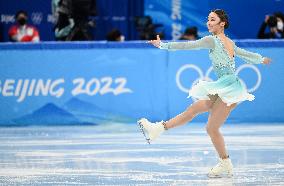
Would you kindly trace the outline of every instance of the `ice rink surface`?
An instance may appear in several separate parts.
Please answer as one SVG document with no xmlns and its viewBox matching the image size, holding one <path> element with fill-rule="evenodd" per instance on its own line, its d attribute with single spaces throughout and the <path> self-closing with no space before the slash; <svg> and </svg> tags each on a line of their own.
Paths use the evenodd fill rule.
<svg viewBox="0 0 284 186">
<path fill-rule="evenodd" d="M 234 167 L 234 176 L 230 178 L 207 178 L 207 171 L 217 163 L 217 156 L 203 124 L 191 124 L 167 131 L 155 143 L 148 145 L 136 125 L 111 124 L 96 126 L 40 127 L 36 126 L 30 127 L 0 127 L 0 185 L 87 185 L 178 185 L 243 185 L 284 185 L 284 124 L 238 124 L 228 123 L 223 126 L 222 130 Z"/>
</svg>

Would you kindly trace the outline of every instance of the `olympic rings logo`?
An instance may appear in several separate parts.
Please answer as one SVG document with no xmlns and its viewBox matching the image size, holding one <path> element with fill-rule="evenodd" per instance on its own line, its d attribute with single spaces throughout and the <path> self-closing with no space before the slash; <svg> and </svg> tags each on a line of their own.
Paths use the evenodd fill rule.
<svg viewBox="0 0 284 186">
<path fill-rule="evenodd" d="M 39 12 L 33 12 L 31 16 L 33 24 L 37 25 L 41 24 L 43 17 L 43 13 Z"/>
<path fill-rule="evenodd" d="M 213 71 L 213 67 L 211 66 L 206 72 L 204 76 L 203 72 L 200 67 L 197 66 L 192 64 L 187 64 L 185 65 L 184 65 L 177 71 L 176 76 L 176 83 L 179 89 L 184 92 L 187 93 L 189 92 L 190 88 L 187 88 L 183 86 L 180 80 L 181 78 L 182 73 L 186 70 L 191 69 L 197 72 L 199 76 L 200 77 L 195 80 L 194 80 L 191 87 L 196 84 L 199 80 L 214 81 L 209 77 L 211 72 Z M 248 87 L 248 92 L 251 92 L 249 93 L 256 91 L 259 87 L 261 83 L 261 74 L 259 70 L 256 66 L 248 64 L 244 64 L 237 68 L 236 73 L 237 75 L 243 70 L 246 68 L 252 69 L 256 74 L 257 76 L 257 81 L 253 87 L 249 88 Z M 247 87 L 245 83 L 242 79 L 239 78 L 242 84 L 246 87 Z"/>
</svg>

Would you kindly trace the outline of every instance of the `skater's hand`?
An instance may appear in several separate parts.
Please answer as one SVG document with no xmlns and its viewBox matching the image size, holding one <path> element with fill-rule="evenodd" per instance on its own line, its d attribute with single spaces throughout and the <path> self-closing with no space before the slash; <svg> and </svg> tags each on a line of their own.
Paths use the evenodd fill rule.
<svg viewBox="0 0 284 186">
<path fill-rule="evenodd" d="M 272 60 L 269 58 L 267 58 L 265 57 L 262 63 L 266 65 L 270 64 Z"/>
<path fill-rule="evenodd" d="M 152 44 L 156 47 L 159 48 L 160 46 L 161 41 L 159 35 L 157 35 L 157 39 L 155 40 L 151 40 L 146 43 L 151 43 Z"/>
</svg>

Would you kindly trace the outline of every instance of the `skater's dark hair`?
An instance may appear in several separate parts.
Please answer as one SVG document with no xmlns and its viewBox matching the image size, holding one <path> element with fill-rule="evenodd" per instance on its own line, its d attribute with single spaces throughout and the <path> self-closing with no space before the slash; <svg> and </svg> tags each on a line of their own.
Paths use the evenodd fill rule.
<svg viewBox="0 0 284 186">
<path fill-rule="evenodd" d="M 225 24 L 224 28 L 227 29 L 229 26 L 229 21 L 227 13 L 223 10 L 221 9 L 217 9 L 210 11 L 216 13 L 219 18 L 220 18 L 221 22 L 225 22 Z"/>
</svg>

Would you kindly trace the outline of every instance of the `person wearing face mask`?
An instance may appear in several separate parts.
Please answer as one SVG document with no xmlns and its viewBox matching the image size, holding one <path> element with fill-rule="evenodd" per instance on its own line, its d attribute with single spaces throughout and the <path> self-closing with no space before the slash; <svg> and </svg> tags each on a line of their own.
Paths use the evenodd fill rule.
<svg viewBox="0 0 284 186">
<path fill-rule="evenodd" d="M 258 38 L 261 39 L 283 39 L 284 37 L 284 28 L 283 30 L 284 15 L 280 12 L 276 12 L 275 14 L 270 16 L 268 15 L 266 15 L 265 19 L 260 28 L 258 34 Z M 269 28 L 269 32 L 265 32 L 267 27 Z"/>
<path fill-rule="evenodd" d="M 17 24 L 12 26 L 9 30 L 8 33 L 10 41 L 15 42 L 39 42 L 40 40 L 39 33 L 37 29 L 33 26 L 27 24 L 28 16 L 26 12 L 22 10 L 16 13 L 16 18 Z"/>
<path fill-rule="evenodd" d="M 238 57 L 250 64 L 262 64 L 266 65 L 270 63 L 271 59 L 261 56 L 260 54 L 251 52 L 238 47 L 229 37 L 225 35 L 224 30 L 229 27 L 229 22 L 227 14 L 224 10 L 217 9 L 211 11 L 209 14 L 207 24 L 208 30 L 211 34 L 195 41 L 181 42 L 161 42 L 159 35 L 156 40 L 151 40 L 148 42 L 160 49 L 169 50 L 192 50 L 207 49 L 209 52 L 209 57 L 212 62 L 213 69 L 218 78 L 216 81 L 212 81 L 201 80 L 190 89 L 189 96 L 198 100 L 187 107 L 188 108 L 183 112 L 167 121 L 161 121 L 153 123 L 144 118 L 137 121 L 138 124 L 148 143 L 149 143 L 155 140 L 165 131 L 185 124 L 201 113 L 210 112 L 206 127 L 207 132 L 210 137 L 219 157 L 219 163 L 209 170 L 208 177 L 214 177 L 233 176 L 233 166 L 226 149 L 224 139 L 220 129 L 230 114 L 231 111 L 236 107 L 238 103 L 246 100 L 250 101 L 254 100 L 254 96 L 248 92 L 244 84 L 243 85 L 236 73 L 235 58 Z"/>
<path fill-rule="evenodd" d="M 278 31 L 282 32 L 283 34 L 284 30 L 284 14 L 281 12 L 277 12 L 273 14 L 276 16 L 277 20 L 277 27 Z"/>
</svg>

